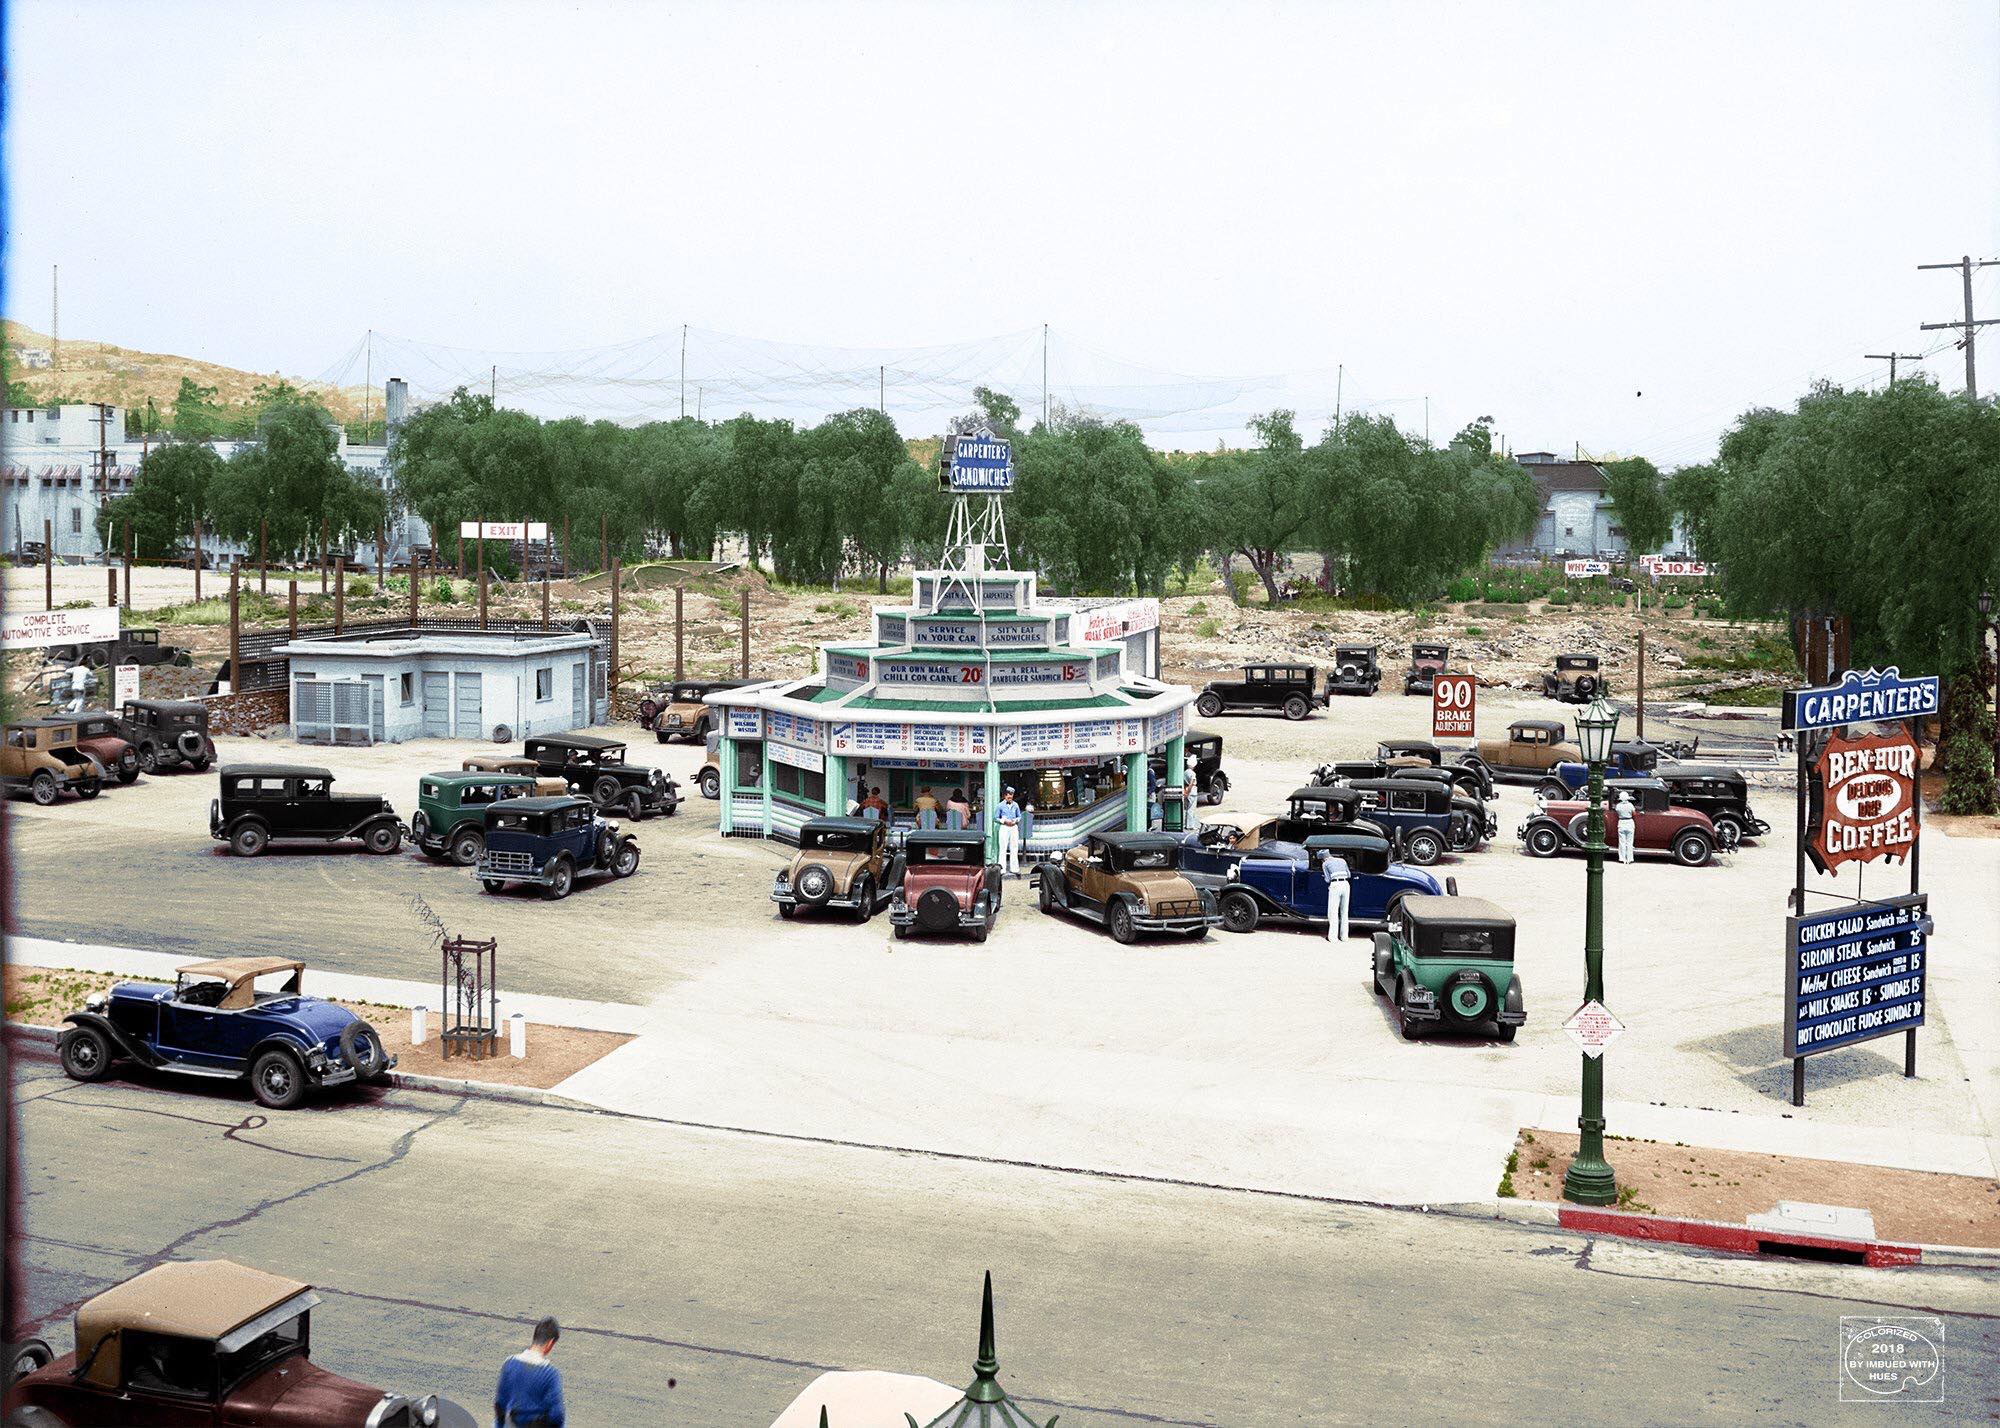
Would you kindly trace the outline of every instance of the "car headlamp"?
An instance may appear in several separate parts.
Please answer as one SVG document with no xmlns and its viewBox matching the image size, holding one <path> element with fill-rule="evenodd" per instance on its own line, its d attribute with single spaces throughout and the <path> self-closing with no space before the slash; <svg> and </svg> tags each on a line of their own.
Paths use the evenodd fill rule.
<svg viewBox="0 0 2000 1428">
<path fill-rule="evenodd" d="M 95 1012 L 103 1012 L 108 1005 L 108 995 L 103 992 L 95 992 L 86 997 L 84 1004 L 85 1009 Z"/>
<path fill-rule="evenodd" d="M 1235 882 L 1239 880 L 1239 874 L 1240 870 L 1238 865 L 1232 863 L 1226 870 L 1225 877 L 1227 881 Z"/>
<path fill-rule="evenodd" d="M 437 1423 L 439 1418 L 439 1410 L 438 1401 L 435 1395 L 427 1395 L 414 1406 L 415 1415 L 419 1423 L 429 1428 Z"/>
</svg>

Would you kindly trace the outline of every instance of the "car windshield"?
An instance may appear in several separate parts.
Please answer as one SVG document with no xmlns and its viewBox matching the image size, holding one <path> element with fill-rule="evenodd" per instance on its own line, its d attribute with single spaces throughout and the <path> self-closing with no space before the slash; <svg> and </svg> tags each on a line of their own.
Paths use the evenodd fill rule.
<svg viewBox="0 0 2000 1428">
<path fill-rule="evenodd" d="M 1175 866 L 1172 849 L 1135 849 L 1126 856 L 1125 865 L 1130 870 L 1145 870 L 1170 869 Z"/>
<path fill-rule="evenodd" d="M 606 765 L 622 765 L 625 761 L 625 749 L 621 746 L 614 746 L 593 751 L 587 751 L 579 756 L 586 758 L 594 758 L 596 762 Z"/>
<path fill-rule="evenodd" d="M 865 852 L 869 850 L 872 838 L 871 833 L 854 829 L 806 829 L 801 835 L 800 848 L 836 852 Z"/>
<path fill-rule="evenodd" d="M 214 1007 L 218 1006 L 231 986 L 228 982 L 196 974 L 181 973 L 177 979 L 174 1000 L 189 1006 Z"/>
<path fill-rule="evenodd" d="M 919 848 L 919 857 L 925 864 L 966 864 L 972 862 L 976 851 L 967 845 L 926 845 Z"/>
<path fill-rule="evenodd" d="M 235 1352 L 220 1355 L 218 1359 L 219 1378 L 225 1390 L 232 1388 L 254 1373 L 289 1355 L 300 1351 L 305 1345 L 305 1315 L 299 1315 L 280 1323 Z"/>
</svg>

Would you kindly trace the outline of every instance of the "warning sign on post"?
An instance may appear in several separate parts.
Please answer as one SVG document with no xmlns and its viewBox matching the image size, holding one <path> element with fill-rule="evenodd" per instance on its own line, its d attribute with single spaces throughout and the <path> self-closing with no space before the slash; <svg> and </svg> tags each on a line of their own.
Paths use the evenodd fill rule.
<svg viewBox="0 0 2000 1428">
<path fill-rule="evenodd" d="M 1450 674 L 1441 672 L 1434 676 L 1433 693 L 1433 738 L 1458 737 L 1472 737 L 1474 733 L 1476 679 L 1470 674 Z"/>
<path fill-rule="evenodd" d="M 1590 1001 L 1579 1007 L 1563 1025 L 1562 1029 L 1589 1057 L 1601 1057 L 1606 1048 L 1627 1029 L 1600 1002 Z"/>
</svg>

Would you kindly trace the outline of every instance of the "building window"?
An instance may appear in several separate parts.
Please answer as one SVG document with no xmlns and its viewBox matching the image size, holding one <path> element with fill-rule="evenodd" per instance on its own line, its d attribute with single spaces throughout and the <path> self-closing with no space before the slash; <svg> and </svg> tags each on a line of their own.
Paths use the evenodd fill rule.
<svg viewBox="0 0 2000 1428">
<path fill-rule="evenodd" d="M 400 702 L 403 707 L 413 706 L 415 702 L 415 674 L 406 671 L 399 676 L 399 686 Z"/>
<path fill-rule="evenodd" d="M 536 670 L 535 674 L 536 686 L 536 698 L 539 703 L 550 700 L 553 695 L 553 674 L 552 667 L 544 667 Z"/>
<path fill-rule="evenodd" d="M 1565 526 L 1564 529 L 1564 534 L 1566 537 L 1575 535 L 1573 527 Z"/>
<path fill-rule="evenodd" d="M 762 741 L 736 741 L 737 769 L 737 787 L 755 790 L 761 787 L 763 752 Z"/>
<path fill-rule="evenodd" d="M 802 769 L 795 766 L 774 761 L 772 767 L 774 793 L 807 803 L 817 810 L 825 805 L 825 773 Z"/>
<path fill-rule="evenodd" d="M 1625 535 L 1625 531 L 1621 526 L 1615 525 L 1608 526 L 1608 533 L 1610 537 L 1623 539 Z"/>
<path fill-rule="evenodd" d="M 80 507 L 73 507 L 71 529 L 73 534 L 81 533 L 82 527 L 81 519 L 82 512 Z"/>
</svg>

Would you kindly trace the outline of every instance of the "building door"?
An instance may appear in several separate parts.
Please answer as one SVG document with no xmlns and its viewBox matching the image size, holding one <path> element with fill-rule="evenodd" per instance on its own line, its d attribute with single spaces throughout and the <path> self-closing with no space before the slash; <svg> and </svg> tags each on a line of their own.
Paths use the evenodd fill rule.
<svg viewBox="0 0 2000 1428">
<path fill-rule="evenodd" d="M 588 680 L 588 666 L 584 663 L 577 663 L 572 666 L 572 728 L 588 727 L 590 721 L 586 712 L 589 695 Z"/>
<path fill-rule="evenodd" d="M 456 737 L 463 739 L 477 739 L 483 736 L 482 705 L 482 675 L 475 673 L 458 673 L 456 677 Z"/>
<path fill-rule="evenodd" d="M 368 688 L 369 700 L 369 730 L 372 744 L 383 742 L 385 738 L 385 677 L 381 675 L 364 675 L 363 679 Z"/>
<path fill-rule="evenodd" d="M 426 737 L 446 737 L 450 732 L 449 689 L 449 675 L 442 672 L 424 672 L 421 677 L 422 684 L 421 691 L 423 732 Z"/>
</svg>

